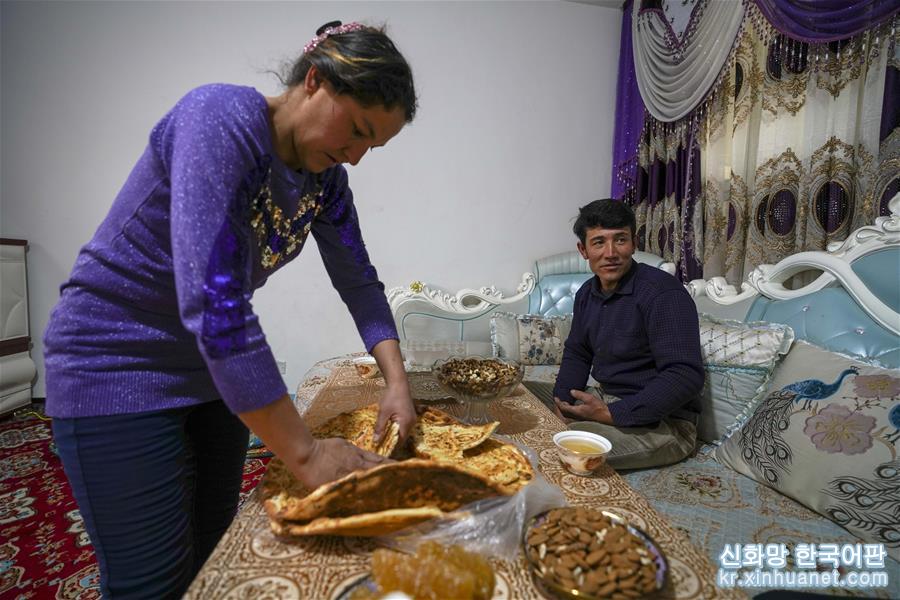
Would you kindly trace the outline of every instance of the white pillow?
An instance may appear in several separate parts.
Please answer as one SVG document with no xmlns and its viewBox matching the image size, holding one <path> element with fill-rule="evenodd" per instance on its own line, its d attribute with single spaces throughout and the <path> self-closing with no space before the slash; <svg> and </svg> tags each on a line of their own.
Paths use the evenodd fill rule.
<svg viewBox="0 0 900 600">
<path fill-rule="evenodd" d="M 788 352 L 794 339 L 794 332 L 789 326 L 776 323 L 723 320 L 700 314 L 700 335 L 702 359 L 706 377 L 701 396 L 701 411 L 698 427 L 698 439 L 709 442 L 716 442 L 738 428 L 755 409 L 762 399 L 766 386 L 779 359 Z"/>
</svg>

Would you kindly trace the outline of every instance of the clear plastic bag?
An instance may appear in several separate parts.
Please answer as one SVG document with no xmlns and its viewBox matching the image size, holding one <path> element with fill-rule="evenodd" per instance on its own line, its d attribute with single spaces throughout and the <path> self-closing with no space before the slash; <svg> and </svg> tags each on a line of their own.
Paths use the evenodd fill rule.
<svg viewBox="0 0 900 600">
<path fill-rule="evenodd" d="M 567 505 L 567 500 L 560 489 L 546 480 L 538 468 L 537 456 L 533 450 L 503 436 L 493 436 L 498 439 L 516 445 L 529 459 L 535 474 L 534 479 L 512 496 L 491 498 L 475 502 L 449 514 L 447 518 L 430 521 L 377 538 L 377 542 L 385 546 L 412 554 L 423 541 L 434 541 L 444 545 L 459 544 L 468 551 L 513 561 L 519 553 L 522 532 L 530 517 L 546 510 Z"/>
</svg>

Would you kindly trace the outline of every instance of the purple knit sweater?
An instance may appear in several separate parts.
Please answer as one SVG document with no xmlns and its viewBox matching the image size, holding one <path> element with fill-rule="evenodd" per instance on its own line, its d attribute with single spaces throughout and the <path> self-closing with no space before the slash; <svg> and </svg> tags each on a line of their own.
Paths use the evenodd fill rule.
<svg viewBox="0 0 900 600">
<path fill-rule="evenodd" d="M 81 250 L 44 335 L 48 415 L 56 417 L 94 416 L 149 411 L 190 405 L 221 398 L 236 413 L 261 408 L 287 392 L 251 304 L 252 295 L 272 273 L 298 255 L 310 230 L 317 243 L 331 281 L 350 311 L 368 351 L 383 339 L 398 339 L 384 290 L 364 246 L 344 167 L 338 165 L 318 175 L 290 170 L 274 153 L 265 98 L 252 88 L 215 84 L 193 89 L 153 128 L 148 145 L 92 240 Z"/>
</svg>

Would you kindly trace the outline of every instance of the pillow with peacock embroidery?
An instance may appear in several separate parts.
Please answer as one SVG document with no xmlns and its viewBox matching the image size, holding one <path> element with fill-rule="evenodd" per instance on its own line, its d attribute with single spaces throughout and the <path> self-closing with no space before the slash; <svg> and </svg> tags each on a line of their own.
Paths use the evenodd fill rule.
<svg viewBox="0 0 900 600">
<path fill-rule="evenodd" d="M 764 399 L 739 430 L 715 450 L 716 459 L 735 470 L 796 500 L 830 519 L 865 541 L 884 544 L 892 558 L 900 560 L 900 460 L 897 455 L 900 438 L 900 370 L 879 368 L 798 340 L 772 376 Z"/>
</svg>

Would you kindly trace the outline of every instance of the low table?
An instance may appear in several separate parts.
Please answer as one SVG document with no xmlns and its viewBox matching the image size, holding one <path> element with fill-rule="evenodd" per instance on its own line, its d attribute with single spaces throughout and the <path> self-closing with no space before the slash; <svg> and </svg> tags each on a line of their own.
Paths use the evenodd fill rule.
<svg viewBox="0 0 900 600">
<path fill-rule="evenodd" d="M 334 598 L 348 585 L 368 572 L 370 555 L 377 545 L 369 539 L 322 536 L 290 542 L 281 541 L 271 533 L 264 508 L 255 492 L 242 509 L 192 584 L 185 597 L 198 599 L 255 598 Z M 715 569 L 704 554 L 693 545 L 682 532 L 674 528 L 613 470 L 606 466 L 594 477 L 578 477 L 563 470 L 556 456 L 551 436 L 566 427 L 521 384 L 514 393 L 490 405 L 491 415 L 502 423 L 496 432 L 536 450 L 543 476 L 562 489 L 570 504 L 612 511 L 624 517 L 653 537 L 665 554 L 670 566 L 669 577 L 660 598 L 729 598 L 746 596 L 738 590 L 721 590 L 715 587 Z M 361 380 L 347 356 L 319 362 L 308 372 L 295 397 L 295 404 L 308 423 L 313 427 L 336 415 L 377 400 L 383 389 L 383 380 Z M 515 561 L 491 560 L 497 576 L 496 598 L 543 598 L 531 580 L 524 556 Z M 436 400 L 428 403 L 457 416 L 462 415 L 462 406 L 451 400 Z"/>
</svg>

